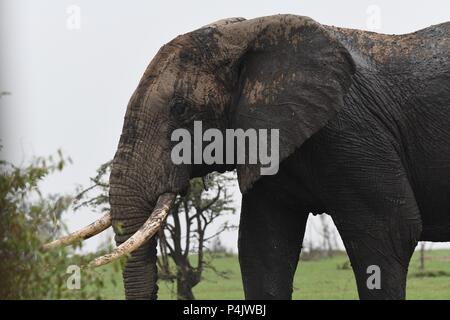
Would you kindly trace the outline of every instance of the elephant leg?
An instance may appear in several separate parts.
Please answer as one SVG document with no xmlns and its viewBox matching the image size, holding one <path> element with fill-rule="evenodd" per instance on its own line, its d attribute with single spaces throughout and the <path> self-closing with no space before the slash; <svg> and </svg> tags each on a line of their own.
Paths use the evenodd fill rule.
<svg viewBox="0 0 450 320">
<path fill-rule="evenodd" d="M 405 299 L 406 279 L 410 260 L 421 234 L 422 226 L 418 207 L 412 197 L 412 192 L 408 186 L 408 195 L 393 192 L 391 197 L 398 197 L 397 199 L 389 198 L 379 204 L 378 208 L 372 208 L 358 201 L 351 202 L 354 206 L 352 214 L 342 215 L 337 212 L 337 216 L 334 220 L 346 248 L 356 279 L 360 299 L 390 299 L 401 300 Z M 365 206 L 365 210 L 359 210 Z"/>
<path fill-rule="evenodd" d="M 395 142 L 395 138 L 380 125 L 366 124 L 367 128 L 362 127 L 357 131 L 341 129 L 347 127 L 342 123 L 351 123 L 343 121 L 339 126 L 322 132 L 311 141 L 308 148 L 302 150 L 306 164 L 305 174 L 312 172 L 313 179 L 308 180 L 310 187 L 326 207 L 326 211 L 331 215 L 343 240 L 355 274 L 360 299 L 405 299 L 406 279 L 410 258 L 421 235 L 422 220 L 407 170 L 402 159 L 403 146 Z M 377 285 L 376 273 L 379 269 L 380 286 Z"/>
<path fill-rule="evenodd" d="M 292 209 L 287 209 L 278 201 L 273 193 L 265 193 L 258 185 L 243 196 L 241 216 L 239 230 L 239 258 L 245 295 L 245 299 L 291 299 L 293 288 L 293 279 L 300 253 L 308 215 Z"/>
<path fill-rule="evenodd" d="M 404 223 L 393 229 L 387 230 L 372 230 L 363 235 L 355 236 L 350 236 L 344 232 L 342 237 L 355 275 L 359 297 L 364 300 L 383 300 L 388 299 L 397 300 L 401 300 L 405 299 L 406 280 L 409 262 L 421 233 L 420 225 L 416 224 L 408 224 L 405 220 Z"/>
</svg>

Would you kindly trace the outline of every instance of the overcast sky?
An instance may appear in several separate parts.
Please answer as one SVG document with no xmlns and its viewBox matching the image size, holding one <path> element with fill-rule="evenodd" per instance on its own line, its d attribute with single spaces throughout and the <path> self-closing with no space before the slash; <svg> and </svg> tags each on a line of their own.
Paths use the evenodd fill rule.
<svg viewBox="0 0 450 320">
<path fill-rule="evenodd" d="M 175 0 L 152 1 L 70 0 L 0 0 L 0 91 L 9 91 L 13 94 L 0 99 L 1 121 L 1 134 L 7 157 L 17 164 L 36 155 L 50 155 L 60 148 L 75 161 L 64 173 L 52 177 L 44 186 L 46 192 L 72 192 L 78 184 L 86 185 L 98 166 L 113 157 L 120 133 L 127 103 L 145 68 L 160 47 L 179 34 L 185 33 L 219 19 L 236 16 L 248 18 L 281 13 L 289 13 L 308 16 L 324 24 L 398 34 L 411 32 L 435 24 L 450 20 L 450 2 L 446 0 L 371 1 L 359 0 L 346 1 L 296 0 L 229 0 L 189 1 Z M 98 216 L 87 212 L 66 215 L 71 230 L 90 222 Z M 227 233 L 222 239 L 228 247 L 236 249 L 237 231 Z M 88 250 L 94 249 L 103 237 L 88 241 Z M 310 228 L 307 232 L 307 237 L 317 239 L 316 231 Z M 238 188 L 235 197 L 240 198 Z M 238 216 L 232 220 L 238 223 Z"/>
</svg>

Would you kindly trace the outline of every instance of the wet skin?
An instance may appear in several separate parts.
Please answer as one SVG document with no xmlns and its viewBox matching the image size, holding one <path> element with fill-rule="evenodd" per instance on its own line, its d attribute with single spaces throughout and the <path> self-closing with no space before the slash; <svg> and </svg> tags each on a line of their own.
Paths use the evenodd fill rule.
<svg viewBox="0 0 450 320">
<path fill-rule="evenodd" d="M 240 236 L 240 256 L 247 298 L 280 299 L 291 298 L 292 280 L 298 260 L 308 212 L 319 214 L 325 212 L 331 215 L 343 240 L 354 270 L 361 299 L 404 299 L 408 264 L 418 240 L 437 241 L 450 241 L 450 66 L 449 62 L 439 65 L 439 72 L 430 68 L 429 57 L 448 48 L 448 40 L 433 48 L 421 47 L 420 57 L 397 61 L 390 56 L 393 61 L 375 64 L 367 51 L 351 47 L 362 33 L 338 28 L 339 35 L 355 58 L 357 70 L 353 77 L 353 84 L 344 100 L 345 106 L 327 125 L 303 144 L 296 152 L 283 162 L 278 177 L 263 177 L 244 198 Z M 370 290 L 367 286 L 369 265 L 378 265 L 381 271 L 381 290 Z M 429 29 L 417 35 L 424 38 L 438 31 Z M 436 27 L 448 33 L 450 23 Z M 388 41 L 377 35 L 376 41 Z M 373 64 L 367 64 L 364 59 L 371 60 Z"/>
<path fill-rule="evenodd" d="M 288 15 L 278 15 L 248 20 L 228 19 L 180 36 L 161 48 L 145 72 L 128 105 L 122 134 L 113 163 L 110 181 L 110 204 L 117 245 L 123 243 L 145 222 L 159 195 L 167 192 L 182 193 L 191 178 L 217 171 L 237 170 L 239 185 L 243 195 L 239 239 L 239 255 L 246 299 L 290 299 L 292 292 L 292 279 L 297 266 L 308 213 L 327 213 L 331 215 L 342 237 L 354 269 L 360 297 L 364 299 L 404 299 L 408 263 L 418 240 L 450 241 L 450 23 L 433 26 L 411 34 L 395 36 L 324 26 L 307 17 Z M 177 128 L 192 129 L 194 119 L 202 122 L 204 129 L 280 129 L 280 170 L 275 176 L 261 176 L 259 165 L 213 166 L 202 165 L 174 165 L 170 158 L 171 145 L 170 134 Z M 127 299 L 155 299 L 157 294 L 156 242 L 154 238 L 131 254 L 123 273 Z M 368 269 L 374 264 L 381 269 L 381 289 L 371 290 L 367 287 Z"/>
</svg>

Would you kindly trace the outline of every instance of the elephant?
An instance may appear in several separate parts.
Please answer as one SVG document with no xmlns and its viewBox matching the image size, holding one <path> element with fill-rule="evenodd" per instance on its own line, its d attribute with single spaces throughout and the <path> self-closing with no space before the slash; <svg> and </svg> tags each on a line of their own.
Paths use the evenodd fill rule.
<svg viewBox="0 0 450 320">
<path fill-rule="evenodd" d="M 450 22 L 443 23 L 406 35 L 388 35 L 324 25 L 304 16 L 284 14 L 251 19 L 235 18 L 221 20 L 175 38 L 160 49 L 147 68 L 129 102 L 110 177 L 110 215 L 98 223 L 103 228 L 112 223 L 118 248 L 111 254 L 101 258 L 100 264 L 130 253 L 123 272 L 126 299 L 157 299 L 156 237 L 151 237 L 161 225 L 175 196 L 184 193 L 191 178 L 205 176 L 212 171 L 223 172 L 236 170 L 242 198 L 238 245 L 245 299 L 292 299 L 293 277 L 298 265 L 308 213 L 329 213 L 341 236 L 352 266 L 360 299 L 404 299 L 409 262 L 418 241 L 450 241 Z M 214 128 L 220 132 L 230 129 L 277 129 L 279 133 L 279 168 L 276 174 L 261 175 L 261 163 L 220 163 L 174 164 L 171 157 L 173 131 L 182 127 L 191 133 L 195 121 L 202 121 L 203 130 Z M 379 285 L 369 285 L 371 270 L 379 271 Z"/>
</svg>

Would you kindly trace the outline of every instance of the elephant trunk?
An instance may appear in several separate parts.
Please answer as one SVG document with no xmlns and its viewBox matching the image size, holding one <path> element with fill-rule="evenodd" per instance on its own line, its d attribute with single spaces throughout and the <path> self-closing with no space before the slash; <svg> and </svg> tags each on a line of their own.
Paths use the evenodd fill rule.
<svg viewBox="0 0 450 320">
<path fill-rule="evenodd" d="M 140 229 L 149 217 L 154 204 L 155 199 L 149 199 L 146 195 L 143 179 L 142 171 L 147 171 L 133 165 L 134 161 L 122 153 L 119 146 L 113 165 L 110 180 L 110 199 L 112 222 L 115 233 L 115 239 L 117 247 L 121 246 L 124 243 Z M 158 287 L 156 283 L 157 279 L 157 271 L 156 262 L 157 256 L 156 247 L 157 241 L 155 237 L 143 243 L 140 247 L 130 254 L 123 270 L 123 278 L 125 290 L 126 299 L 156 299 Z M 146 183 L 158 183 L 154 180 L 150 180 Z"/>
<path fill-rule="evenodd" d="M 126 299 L 157 299 L 157 242 L 156 237 L 152 237 L 162 225 L 176 196 L 182 186 L 183 182 L 187 183 L 189 179 L 187 171 L 174 166 L 170 158 L 170 149 L 156 131 L 132 140 L 123 133 L 113 162 L 110 180 L 110 199 L 112 222 L 114 230 L 116 234 L 115 239 L 117 246 L 116 250 L 109 255 L 94 260 L 94 265 L 106 263 L 132 248 L 123 272 Z"/>
</svg>

